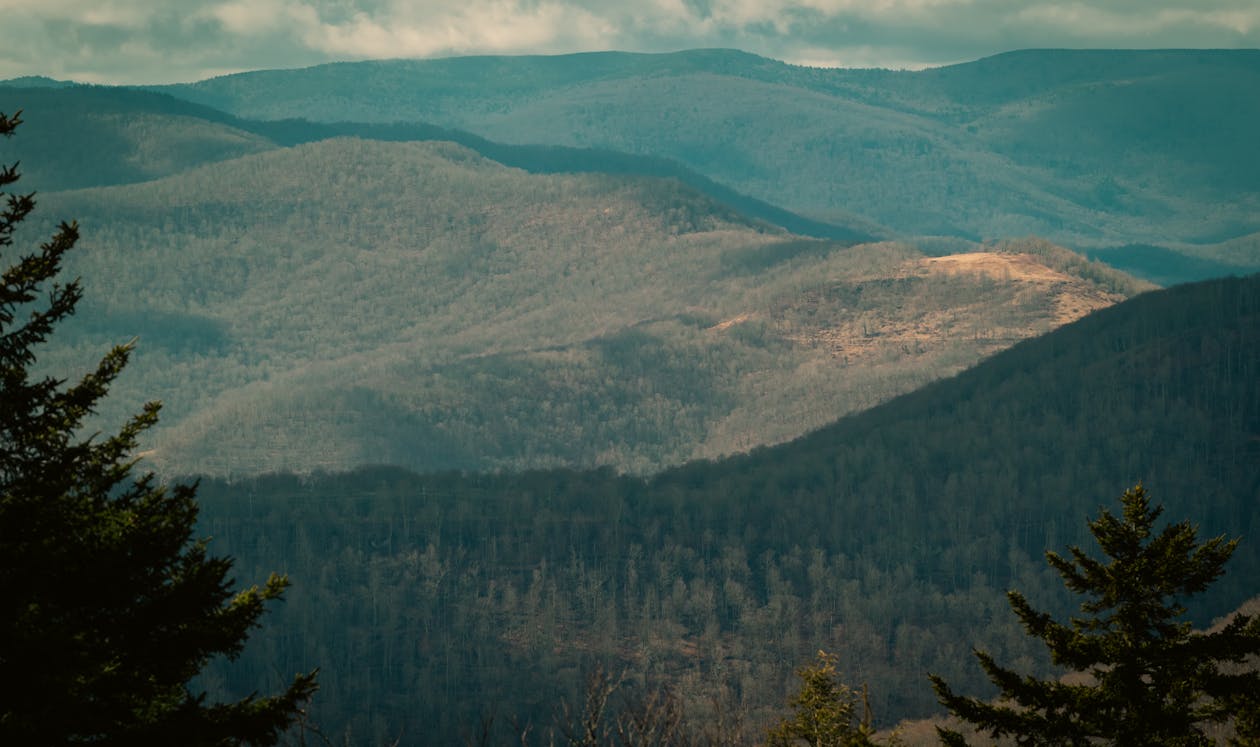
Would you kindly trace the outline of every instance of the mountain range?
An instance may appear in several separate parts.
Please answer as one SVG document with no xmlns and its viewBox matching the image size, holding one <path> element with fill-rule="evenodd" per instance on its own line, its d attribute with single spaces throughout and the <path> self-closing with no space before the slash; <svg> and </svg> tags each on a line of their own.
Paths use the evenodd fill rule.
<svg viewBox="0 0 1260 747">
<path fill-rule="evenodd" d="M 916 71 L 802 68 L 731 50 L 695 50 L 663 55 L 608 53 L 546 57 L 484 57 L 351 63 L 239 74 L 155 89 L 203 107 L 156 96 L 140 107 L 215 122 L 191 128 L 209 141 L 184 142 L 183 156 L 212 157 L 225 136 L 239 147 L 259 147 L 257 136 L 283 146 L 339 134 L 381 139 L 444 139 L 461 143 L 497 161 L 534 171 L 599 171 L 675 177 L 702 191 L 718 190 L 742 212 L 771 211 L 770 221 L 802 234 L 843 240 L 940 236 L 969 241 L 1036 235 L 1097 257 L 1160 283 L 1178 282 L 1260 268 L 1257 232 L 1257 155 L 1250 133 L 1260 54 L 1253 50 L 1026 50 L 947 67 Z M 42 125 L 100 119 L 91 109 L 114 110 L 111 98 L 128 95 L 132 106 L 140 100 L 138 90 L 71 87 L 80 96 L 97 93 L 90 106 L 40 103 L 57 114 L 40 120 Z M 156 163 L 135 141 L 143 129 L 134 128 L 71 164 L 92 173 L 90 160 L 124 154 L 159 171 L 175 163 Z M 42 79 L 0 82 L 0 98 L 20 103 L 69 84 Z M 51 142 L 69 151 L 82 150 L 84 139 L 60 138 Z M 51 159 L 45 173 L 69 173 Z"/>
<path fill-rule="evenodd" d="M 423 122 L 470 131 L 494 141 L 601 148 L 673 159 L 733 189 L 818 220 L 846 224 L 858 217 L 901 236 L 946 235 L 981 240 L 1033 234 L 1076 248 L 1149 243 L 1212 256 L 1215 244 L 1256 233 L 1259 159 L 1251 132 L 1260 105 L 1251 94 L 1260 84 L 1260 51 L 1099 51 L 1027 50 L 924 71 L 806 69 L 731 50 L 698 50 L 662 55 L 607 53 L 550 57 L 487 57 L 329 64 L 305 69 L 246 73 L 160 89 L 244 117 L 273 119 L 298 117 L 314 121 Z M 1257 257 L 1225 255 L 1255 264 Z"/>
<path fill-rule="evenodd" d="M 1019 53 L 924 73 L 807 70 L 736 52 L 364 63 L 240 75 L 155 91 L 47 85 L 38 79 L 0 88 L 0 106 L 24 109 L 23 163 L 49 214 L 79 216 L 101 249 L 74 271 L 108 273 L 116 281 L 89 293 L 84 339 L 139 336 L 148 350 L 117 397 L 119 415 L 148 393 L 169 403 L 152 457 L 168 469 L 220 473 L 342 468 L 377 460 L 423 469 L 609 465 L 639 471 L 779 441 L 968 365 L 1001 345 L 1076 317 L 1055 310 L 1065 291 L 1087 312 L 1144 287 L 1114 276 L 1081 280 L 1082 262 L 1059 284 L 998 265 L 958 274 L 959 263 L 927 263 L 927 256 L 977 249 L 971 228 L 894 245 L 870 240 L 929 231 L 904 215 L 791 204 L 792 188 L 758 192 L 755 183 L 731 169 L 753 157 L 773 159 L 808 191 L 903 189 L 883 204 L 908 210 L 934 157 L 896 144 L 910 126 L 972 170 L 1000 161 L 1001 180 L 940 207 L 954 217 L 1009 203 L 997 182 L 1036 186 L 998 131 L 1030 141 L 1044 118 L 1067 117 L 1087 94 L 1144 73 L 1135 89 L 1153 102 L 1186 77 L 1217 75 L 1213 96 L 1225 100 L 1255 65 L 1246 53 Z M 1216 247 L 1094 246 L 1089 255 L 1162 282 L 1244 271 L 1256 242 L 1245 232 Z M 1243 191 L 1216 206 L 1212 220 L 1248 204 L 1249 185 L 1224 173 L 1248 163 L 1224 116 L 1213 131 L 1175 129 L 1128 153 L 1198 164 L 1219 188 L 1235 182 Z M 1084 141 L 1057 140 L 1025 155 L 1041 169 L 1064 158 L 1096 172 L 1117 145 L 1129 106 L 1094 111 Z M 830 179 L 793 167 L 794 140 L 813 132 L 873 156 L 880 168 L 834 169 Z M 1125 211 L 1079 201 L 1057 207 L 1060 222 L 1083 206 L 1112 223 Z M 679 139 L 699 130 L 718 152 L 707 161 Z M 1203 153 L 1204 140 L 1238 145 L 1241 159 Z M 611 188 L 620 206 L 569 208 Z M 464 177 L 463 186 L 418 177 L 447 171 Z M 595 124 L 572 130 L 575 101 Z M 1005 287 L 985 305 L 972 302 L 996 283 Z M 1015 306 L 1025 319 L 985 319 Z M 618 237 L 602 227 L 640 220 Z M 701 104 L 719 97 L 741 114 Z M 661 282 L 673 286 L 673 303 L 662 302 Z M 1021 192 L 1020 210 L 1038 204 Z M 87 342 L 68 346 L 85 359 Z M 814 151 L 810 169 L 828 163 Z"/>
<path fill-rule="evenodd" d="M 1006 612 L 1003 590 L 1020 587 L 1057 614 L 1072 610 L 1041 553 L 1088 540 L 1083 520 L 1139 480 L 1178 518 L 1201 522 L 1204 534 L 1254 535 L 1260 436 L 1260 274 L 1260 249 L 1260 155 L 1253 135 L 1260 54 L 1254 51 L 1026 51 L 920 72 L 808 69 L 723 49 L 690 52 L 343 63 L 144 89 L 83 86 L 37 78 L 0 83 L 0 112 L 24 111 L 18 137 L 0 142 L 0 162 L 18 161 L 40 205 L 16 238 L 23 245 L 43 239 L 60 219 L 78 219 L 84 238 L 66 271 L 85 280 L 80 309 L 39 356 L 39 371 L 62 377 L 88 370 L 110 345 L 136 337 L 139 348 L 97 418 L 110 431 L 152 397 L 166 404 L 143 457 L 164 476 L 201 475 L 202 528 L 249 579 L 284 569 L 297 583 L 239 666 L 215 665 L 202 681 L 211 691 L 256 692 L 276 673 L 325 668 L 314 719 L 330 735 L 387 744 L 406 734 L 456 744 L 491 713 L 541 724 L 597 661 L 617 666 L 635 688 L 669 687 L 700 719 L 741 713 L 750 738 L 780 710 L 794 668 L 823 648 L 839 653 L 849 682 L 866 682 L 881 726 L 933 713 L 925 669 L 978 692 L 968 649 L 977 644 L 1031 671 L 1052 671 Z M 1253 596 L 1260 551 L 1244 541 L 1227 576 L 1189 611 L 1202 624 Z"/>
<path fill-rule="evenodd" d="M 280 470 L 343 469 L 374 461 L 423 469 L 609 465 L 637 472 L 788 439 L 839 416 L 971 365 L 983 355 L 1133 294 L 1147 286 L 1044 242 L 1013 243 L 959 259 L 931 257 L 904 243 L 849 244 L 799 237 L 744 217 L 677 183 L 636 177 L 529 175 L 452 145 L 336 139 L 219 162 L 151 182 L 46 194 L 40 207 L 47 216 L 77 215 L 91 246 L 69 270 L 110 282 L 88 286 L 84 312 L 68 329 L 67 344 L 45 359 L 52 371 L 80 366 L 109 341 L 138 336 L 142 349 L 104 414 L 119 419 L 147 396 L 169 402 L 151 458 L 168 471 L 228 475 Z"/>
</svg>

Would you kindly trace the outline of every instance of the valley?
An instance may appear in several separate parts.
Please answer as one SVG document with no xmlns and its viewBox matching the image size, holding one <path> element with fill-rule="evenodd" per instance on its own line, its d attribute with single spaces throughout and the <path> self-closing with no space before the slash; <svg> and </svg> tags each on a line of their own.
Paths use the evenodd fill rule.
<svg viewBox="0 0 1260 747">
<path fill-rule="evenodd" d="M 0 112 L 23 110 L 22 130 L 0 142 L 0 163 L 18 162 L 39 207 L 15 235 L 15 246 L 37 245 L 67 219 L 83 233 L 62 274 L 85 283 L 77 310 L 28 364 L 34 374 L 74 379 L 113 345 L 134 339 L 134 356 L 82 431 L 113 433 L 148 401 L 162 401 L 161 422 L 142 436 L 138 457 L 164 481 L 198 480 L 198 529 L 246 580 L 284 570 L 295 581 L 237 662 L 214 661 L 196 681 L 210 692 L 238 699 L 320 666 L 321 691 L 304 718 L 335 742 L 444 744 L 517 742 L 522 723 L 541 741 L 563 705 L 578 703 L 590 672 L 613 671 L 633 695 L 668 692 L 696 723 L 729 727 L 719 744 L 756 744 L 783 711 L 795 669 L 826 649 L 873 708 L 876 727 L 924 742 L 942 713 L 924 673 L 938 673 L 970 692 L 987 692 L 969 652 L 976 645 L 1041 676 L 1061 674 L 1008 613 L 1004 592 L 1018 587 L 1057 616 L 1074 612 L 1043 552 L 1090 542 L 1084 520 L 1138 482 L 1209 536 L 1244 537 L 1228 573 L 1187 614 L 1201 628 L 1256 597 L 1260 432 L 1260 161 L 1250 123 L 1260 117 L 1260 55 L 1254 50 L 1024 50 L 924 71 L 806 68 L 728 49 L 672 52 L 365 61 L 233 74 L 175 86 L 82 86 L 39 78 L 0 82 Z"/>
</svg>

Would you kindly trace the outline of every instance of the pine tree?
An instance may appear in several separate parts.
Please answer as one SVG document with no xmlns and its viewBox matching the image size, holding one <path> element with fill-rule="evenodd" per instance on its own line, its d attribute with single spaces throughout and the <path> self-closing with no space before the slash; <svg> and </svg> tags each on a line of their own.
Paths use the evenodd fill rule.
<svg viewBox="0 0 1260 747">
<path fill-rule="evenodd" d="M 863 692 L 864 717 L 860 723 L 855 723 L 858 694 L 840 680 L 837 671 L 837 656 L 819 650 L 816 665 L 803 667 L 796 672 L 801 681 L 801 688 L 789 703 L 793 711 L 792 719 L 782 719 L 778 725 L 767 732 L 767 747 L 789 747 L 793 745 L 807 745 L 811 747 L 875 747 L 874 730 L 871 724 L 870 711 Z M 899 744 L 895 736 L 889 744 Z"/>
<path fill-rule="evenodd" d="M 1199 543 L 1195 526 L 1185 521 L 1154 530 L 1163 508 L 1151 506 L 1146 491 L 1139 485 L 1123 494 L 1121 517 L 1105 509 L 1088 525 L 1107 561 L 1096 560 L 1075 546 L 1069 548 L 1070 559 L 1049 551 L 1046 558 L 1072 592 L 1088 596 L 1081 606 L 1082 614 L 1065 625 L 1034 609 L 1020 592 L 1008 592 L 1009 602 L 1028 634 L 1044 641 L 1055 664 L 1085 675 L 1083 683 L 1036 679 L 1002 667 L 986 652 L 975 651 L 982 668 L 1001 693 L 996 704 L 955 694 L 942 677 L 929 675 L 939 700 L 955 715 L 993 737 L 1011 737 L 1021 745 L 1210 745 L 1202 726 L 1230 721 L 1260 689 L 1260 673 L 1237 666 L 1260 652 L 1260 621 L 1239 614 L 1222 629 L 1210 633 L 1194 632 L 1182 601 L 1205 590 L 1222 572 L 1238 541 L 1218 537 Z M 939 730 L 946 745 L 965 744 L 958 732 Z M 1240 722 L 1240 736 L 1249 727 Z"/>
<path fill-rule="evenodd" d="M 206 542 L 193 540 L 197 510 L 194 485 L 162 486 L 151 473 L 134 474 L 137 439 L 156 422 L 159 404 L 150 402 L 113 437 L 83 436 L 84 423 L 128 361 L 131 345 L 117 346 L 76 383 L 31 373 L 37 351 L 57 324 L 72 314 L 81 296 L 80 282 L 56 283 L 63 259 L 79 238 L 76 225 L 64 222 L 36 252 L 6 258 L 18 225 L 34 210 L 34 197 L 8 192 L 19 176 L 15 165 L 0 167 L 0 189 L 6 196 L 0 218 L 0 256 L 9 264 L 0 278 L 0 744 L 274 744 L 315 690 L 314 673 L 298 676 L 278 695 L 214 704 L 188 684 L 213 656 L 237 656 L 268 601 L 280 598 L 288 579 L 273 575 L 265 585 L 234 593 L 230 559 L 209 555 Z M 0 136 L 12 135 L 21 113 L 0 117 Z"/>
</svg>

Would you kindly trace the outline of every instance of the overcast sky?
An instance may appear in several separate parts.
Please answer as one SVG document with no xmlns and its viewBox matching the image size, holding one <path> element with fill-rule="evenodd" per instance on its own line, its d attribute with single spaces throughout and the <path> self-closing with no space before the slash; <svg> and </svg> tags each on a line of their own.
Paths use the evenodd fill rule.
<svg viewBox="0 0 1260 747">
<path fill-rule="evenodd" d="M 1193 47 L 1260 48 L 1260 0 L 1100 0 L 1093 2 L 1025 0 L 0 0 L 0 79 L 32 74 L 101 83 L 155 83 L 185 81 L 249 69 L 307 66 L 325 61 L 496 53 L 559 53 L 596 50 L 663 51 L 702 47 L 732 47 L 791 62 L 811 65 L 913 68 L 964 61 L 1007 50 L 1032 47 L 1117 48 Z"/>
</svg>

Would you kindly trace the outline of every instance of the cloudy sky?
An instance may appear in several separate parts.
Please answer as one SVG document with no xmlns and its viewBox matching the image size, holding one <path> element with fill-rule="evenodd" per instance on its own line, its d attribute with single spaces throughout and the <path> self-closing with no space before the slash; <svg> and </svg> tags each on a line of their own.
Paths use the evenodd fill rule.
<svg viewBox="0 0 1260 747">
<path fill-rule="evenodd" d="M 558 53 L 595 50 L 665 51 L 701 47 L 733 47 L 800 64 L 913 68 L 962 61 L 1016 48 L 1260 47 L 1260 0 L 857 0 L 0 0 L 0 79 L 35 74 L 90 82 L 147 83 L 185 81 L 249 69 L 304 66 L 327 61 L 495 53 Z"/>
</svg>

